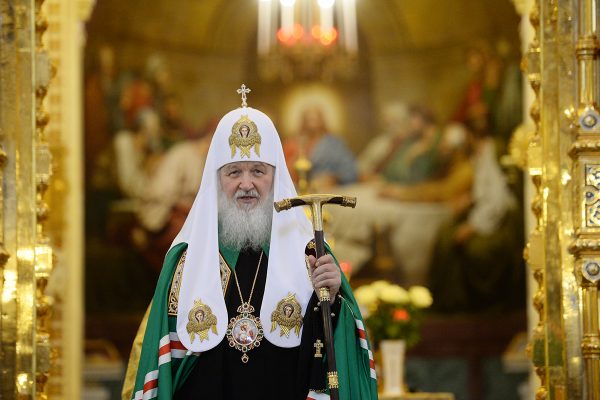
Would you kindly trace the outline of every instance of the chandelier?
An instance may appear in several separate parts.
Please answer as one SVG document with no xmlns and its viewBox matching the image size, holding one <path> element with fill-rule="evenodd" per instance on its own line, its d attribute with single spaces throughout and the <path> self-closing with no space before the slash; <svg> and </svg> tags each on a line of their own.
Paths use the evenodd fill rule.
<svg viewBox="0 0 600 400">
<path fill-rule="evenodd" d="M 355 0 L 258 0 L 258 39 L 257 43 L 259 70 L 261 77 L 267 80 L 317 79 L 332 80 L 336 78 L 352 78 L 356 71 L 356 57 L 358 48 Z"/>
</svg>

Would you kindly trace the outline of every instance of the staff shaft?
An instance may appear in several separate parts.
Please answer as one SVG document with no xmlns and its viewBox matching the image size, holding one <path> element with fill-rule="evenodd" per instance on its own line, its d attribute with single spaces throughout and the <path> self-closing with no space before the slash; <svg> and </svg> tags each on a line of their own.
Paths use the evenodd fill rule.
<svg viewBox="0 0 600 400">
<path fill-rule="evenodd" d="M 339 384 L 338 380 L 335 356 L 335 351 L 333 339 L 333 332 L 331 308 L 331 300 L 336 300 L 330 298 L 329 288 L 323 288 L 319 290 L 320 305 L 322 316 L 328 368 L 328 385 L 330 389 L 330 396 L 331 400 L 339 400 Z M 324 239 L 324 234 L 322 230 L 315 230 L 315 243 L 317 259 L 321 257 L 325 254 Z"/>
</svg>

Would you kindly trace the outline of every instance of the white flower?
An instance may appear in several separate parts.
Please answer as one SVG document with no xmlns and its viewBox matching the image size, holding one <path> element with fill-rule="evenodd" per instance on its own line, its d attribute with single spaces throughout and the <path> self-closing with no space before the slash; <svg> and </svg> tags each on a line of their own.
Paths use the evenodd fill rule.
<svg viewBox="0 0 600 400">
<path fill-rule="evenodd" d="M 420 286 L 412 286 L 409 290 L 410 300 L 416 307 L 421 308 L 426 308 L 432 305 L 433 300 L 430 291 L 426 287 Z"/>
<path fill-rule="evenodd" d="M 379 294 L 379 298 L 383 301 L 390 303 L 408 303 L 410 300 L 409 294 L 406 290 L 401 287 L 397 285 L 389 285 L 381 290 Z"/>
<path fill-rule="evenodd" d="M 367 285 L 360 287 L 354 291 L 354 295 L 358 303 L 366 308 L 370 308 L 377 300 L 377 294 L 375 290 L 371 287 Z"/>
</svg>

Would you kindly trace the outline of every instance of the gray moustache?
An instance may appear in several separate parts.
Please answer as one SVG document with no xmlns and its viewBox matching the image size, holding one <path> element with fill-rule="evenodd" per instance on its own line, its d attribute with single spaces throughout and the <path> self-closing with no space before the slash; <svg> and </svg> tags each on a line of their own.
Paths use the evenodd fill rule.
<svg viewBox="0 0 600 400">
<path fill-rule="evenodd" d="M 259 199 L 261 197 L 260 196 L 257 191 L 253 190 L 247 192 L 243 191 L 237 191 L 234 197 L 236 199 L 238 199 L 242 197 L 251 197 Z"/>
</svg>

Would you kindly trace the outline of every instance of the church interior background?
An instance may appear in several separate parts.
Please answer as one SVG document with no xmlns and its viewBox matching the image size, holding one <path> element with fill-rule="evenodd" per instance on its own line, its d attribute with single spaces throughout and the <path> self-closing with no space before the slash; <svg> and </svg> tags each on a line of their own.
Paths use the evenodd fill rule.
<svg viewBox="0 0 600 400">
<path fill-rule="evenodd" d="M 200 182 L 202 161 L 216 123 L 224 113 L 240 105 L 237 90 L 243 82 L 249 87 L 248 104 L 267 113 L 277 125 L 299 192 L 338 192 L 359 197 L 356 210 L 331 210 L 325 215 L 328 239 L 354 289 L 376 280 L 429 287 L 434 303 L 425 315 L 418 344 L 407 351 L 405 385 L 411 393 L 397 399 L 600 399 L 600 346 L 597 290 L 600 279 L 600 222 L 597 218 L 599 151 L 597 0 L 455 0 L 446 4 L 431 0 L 182 0 L 176 1 L 0 0 L 0 169 L 0 293 L 0 399 L 119 399 L 131 344 L 151 298 L 165 252 L 182 223 Z M 465 231 L 465 221 L 475 219 L 473 209 L 482 210 L 484 232 Z M 318 172 L 330 159 L 337 159 L 339 171 Z M 321 17 L 320 31 L 310 27 Z"/>
</svg>

